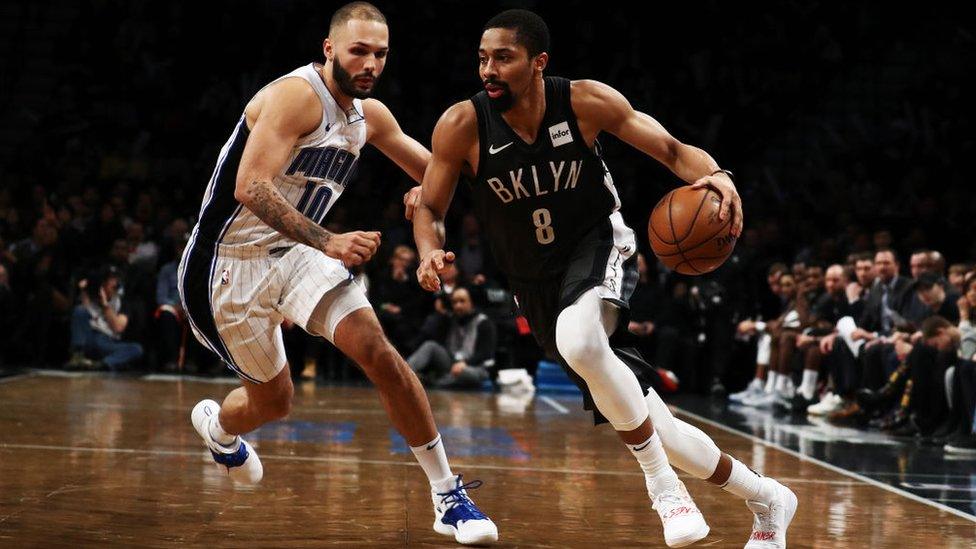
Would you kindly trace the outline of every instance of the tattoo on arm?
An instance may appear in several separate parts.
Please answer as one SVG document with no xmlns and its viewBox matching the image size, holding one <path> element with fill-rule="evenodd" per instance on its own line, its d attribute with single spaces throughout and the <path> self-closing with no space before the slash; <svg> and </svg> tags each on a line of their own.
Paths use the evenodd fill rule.
<svg viewBox="0 0 976 549">
<path fill-rule="evenodd" d="M 250 198 L 245 205 L 260 219 L 282 234 L 299 242 L 323 251 L 333 234 L 307 218 L 285 200 L 278 190 L 269 181 L 255 180 L 251 185 L 249 192 Z"/>
</svg>

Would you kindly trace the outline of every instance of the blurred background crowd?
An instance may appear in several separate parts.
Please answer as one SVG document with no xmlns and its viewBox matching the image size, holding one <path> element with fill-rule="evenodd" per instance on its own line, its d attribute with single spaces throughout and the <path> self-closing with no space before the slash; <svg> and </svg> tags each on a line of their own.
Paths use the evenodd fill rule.
<svg viewBox="0 0 976 549">
<path fill-rule="evenodd" d="M 630 340 L 652 363 L 675 374 L 681 391 L 708 393 L 742 405 L 818 413 L 831 422 L 929 438 L 957 451 L 972 449 L 975 344 L 969 319 L 976 302 L 974 225 L 972 104 L 964 84 L 976 50 L 976 33 L 954 14 L 811 2 L 778 3 L 757 14 L 717 0 L 691 7 L 669 6 L 654 19 L 636 19 L 624 9 L 595 12 L 590 2 L 519 2 L 546 17 L 554 37 L 549 74 L 607 81 L 681 140 L 702 147 L 733 171 L 745 206 L 746 230 L 726 265 L 707 276 L 685 277 L 662 269 L 644 240 L 640 283 L 633 300 Z M 201 5 L 104 0 L 32 2 L 14 0 L 0 5 L 0 359 L 0 368 L 32 367 L 153 371 L 229 375 L 187 332 L 176 290 L 176 267 L 218 152 L 247 100 L 265 83 L 298 66 L 318 59 L 333 4 L 301 0 Z M 376 151 L 366 150 L 359 174 L 328 218 L 330 230 L 382 230 L 384 247 L 362 273 L 387 334 L 428 384 L 444 387 L 481 387 L 505 367 L 533 370 L 542 357 L 496 271 L 462 184 L 448 220 L 448 247 L 458 253 L 457 267 L 438 296 L 422 292 L 414 277 L 417 259 L 401 200 L 411 181 Z M 406 130 L 424 144 L 443 108 L 479 91 L 475 52 L 482 23 L 502 8 L 447 1 L 434 3 L 377 3 L 390 20 L 392 53 L 377 92 Z M 641 234 L 655 200 L 680 182 L 656 163 L 610 137 L 601 143 L 622 198 L 624 218 Z M 330 345 L 286 324 L 286 343 L 294 375 L 335 381 L 363 379 Z"/>
</svg>

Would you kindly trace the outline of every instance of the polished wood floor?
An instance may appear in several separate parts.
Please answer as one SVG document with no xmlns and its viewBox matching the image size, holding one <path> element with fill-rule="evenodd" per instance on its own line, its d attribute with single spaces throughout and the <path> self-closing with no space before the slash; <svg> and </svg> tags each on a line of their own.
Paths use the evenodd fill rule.
<svg viewBox="0 0 976 549">
<path fill-rule="evenodd" d="M 233 385 L 191 380 L 119 378 L 94 375 L 33 375 L 0 381 L 0 547 L 451 547 L 454 541 L 434 534 L 426 481 L 400 438 L 391 429 L 371 388 L 298 386 L 293 414 L 288 421 L 266 426 L 250 437 L 265 463 L 265 480 L 258 489 L 236 490 L 210 459 L 188 421 L 189 408 L 202 397 L 222 397 Z M 499 525 L 502 547 L 664 547 L 660 524 L 648 501 L 637 465 L 607 428 L 593 429 L 572 400 L 524 399 L 485 394 L 434 392 L 430 398 L 455 470 L 486 482 L 472 497 Z M 976 546 L 976 525 L 972 522 L 850 478 L 747 439 L 704 425 L 718 444 L 758 470 L 781 479 L 795 490 L 801 504 L 789 534 L 790 547 L 838 548 L 968 548 Z M 685 481 L 713 530 L 700 547 L 743 547 L 752 518 L 744 504 L 719 489 L 685 476 Z"/>
</svg>

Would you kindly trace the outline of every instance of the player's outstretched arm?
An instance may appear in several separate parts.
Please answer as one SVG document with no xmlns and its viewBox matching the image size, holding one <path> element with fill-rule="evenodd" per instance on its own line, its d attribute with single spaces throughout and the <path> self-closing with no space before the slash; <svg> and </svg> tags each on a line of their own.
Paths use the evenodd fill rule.
<svg viewBox="0 0 976 549">
<path fill-rule="evenodd" d="M 274 186 L 273 179 L 286 163 L 297 140 L 315 129 L 321 121 L 321 107 L 318 97 L 306 82 L 291 77 L 263 90 L 264 95 L 248 106 L 257 109 L 256 118 L 247 140 L 238 169 L 235 191 L 235 198 L 269 226 L 292 239 L 318 249 L 350 266 L 357 265 L 369 260 L 379 246 L 380 236 L 378 232 L 356 232 L 333 234 L 304 216 L 288 202 Z"/>
<path fill-rule="evenodd" d="M 420 197 L 419 187 L 431 155 L 430 151 L 417 141 L 404 133 L 390 110 L 380 101 L 373 99 L 367 99 L 363 103 L 367 125 L 367 142 L 371 143 L 401 168 L 409 176 L 419 184 L 404 194 L 405 216 L 411 221 Z"/>
<path fill-rule="evenodd" d="M 732 231 L 736 236 L 741 232 L 742 222 L 741 201 L 734 184 L 729 176 L 721 171 L 716 161 L 702 149 L 682 143 L 675 138 L 657 121 L 649 115 L 635 110 L 622 94 L 608 85 L 592 80 L 581 80 L 572 82 L 572 105 L 584 135 L 595 135 L 602 131 L 607 131 L 662 163 L 680 178 L 696 187 L 711 186 L 722 195 L 722 202 L 719 217 L 725 220 L 730 214 L 735 213 L 735 221 Z"/>
<path fill-rule="evenodd" d="M 470 102 L 466 101 L 454 105 L 443 114 L 434 129 L 432 140 L 432 156 L 423 177 L 421 200 L 414 213 L 414 235 L 421 261 L 417 273 L 420 285 L 431 292 L 440 289 L 439 276 L 446 264 L 454 260 L 454 253 L 442 250 L 445 242 L 444 219 L 455 190 L 458 178 L 467 161 L 467 157 L 477 139 L 477 121 L 473 106 Z"/>
</svg>

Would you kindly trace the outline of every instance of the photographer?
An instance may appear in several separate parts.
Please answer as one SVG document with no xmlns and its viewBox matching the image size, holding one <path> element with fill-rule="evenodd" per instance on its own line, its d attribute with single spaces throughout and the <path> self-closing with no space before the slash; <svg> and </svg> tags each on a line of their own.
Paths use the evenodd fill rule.
<svg viewBox="0 0 976 549">
<path fill-rule="evenodd" d="M 104 367 L 113 370 L 121 369 L 143 356 L 143 348 L 137 343 L 120 341 L 129 321 L 128 315 L 122 313 L 122 295 L 119 275 L 114 268 L 108 267 L 90 278 L 79 281 L 80 299 L 81 303 L 74 309 L 71 322 L 71 345 L 72 357 L 66 365 L 67 369 L 100 369 Z M 88 355 L 95 357 L 96 361 L 88 360 Z"/>
</svg>

